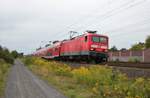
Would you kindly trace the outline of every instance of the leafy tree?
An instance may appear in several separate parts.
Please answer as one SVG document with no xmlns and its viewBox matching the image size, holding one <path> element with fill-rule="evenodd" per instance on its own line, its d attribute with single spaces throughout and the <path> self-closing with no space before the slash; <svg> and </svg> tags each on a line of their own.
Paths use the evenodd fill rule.
<svg viewBox="0 0 150 98">
<path fill-rule="evenodd" d="M 112 52 L 117 51 L 118 51 L 117 47 L 115 46 L 111 46 L 113 47 L 108 50 L 110 51 L 114 51 Z"/>
<path fill-rule="evenodd" d="M 3 48 L 3 52 L 7 54 L 9 54 L 10 53 L 8 49 L 7 48 Z"/>
<path fill-rule="evenodd" d="M 122 51 L 128 50 L 125 48 L 121 48 L 123 49 L 119 49 Z"/>
<path fill-rule="evenodd" d="M 148 36 L 145 41 L 145 46 L 146 48 L 150 48 L 150 36 Z"/>
<path fill-rule="evenodd" d="M 145 44 L 141 42 L 137 43 L 139 44 L 135 44 L 129 49 L 132 50 L 136 50 L 134 51 L 139 50 L 143 50 L 145 48 Z"/>
<path fill-rule="evenodd" d="M 12 55 L 3 51 L 0 51 L 0 59 L 2 59 L 6 61 L 7 62 L 12 64 L 14 60 L 15 59 L 11 56 Z"/>
<path fill-rule="evenodd" d="M 7 62 L 12 64 L 14 61 L 14 60 L 13 56 L 12 56 L 7 48 L 2 48 L 1 46 L 0 51 L 0 59 L 2 59 L 6 61 Z"/>
<path fill-rule="evenodd" d="M 15 50 L 11 52 L 11 55 L 15 58 L 17 58 L 19 55 L 17 51 Z"/>
<path fill-rule="evenodd" d="M 0 47 L 0 51 L 4 50 L 3 49 L 1 45 Z"/>
<path fill-rule="evenodd" d="M 25 55 L 23 53 L 19 53 L 18 56 L 19 57 L 23 57 Z"/>
</svg>

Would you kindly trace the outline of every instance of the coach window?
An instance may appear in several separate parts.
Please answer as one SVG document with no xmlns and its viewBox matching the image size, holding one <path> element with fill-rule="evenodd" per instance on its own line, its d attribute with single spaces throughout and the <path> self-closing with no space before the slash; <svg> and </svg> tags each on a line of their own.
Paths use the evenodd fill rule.
<svg viewBox="0 0 150 98">
<path fill-rule="evenodd" d="M 87 42 L 87 36 L 85 36 L 85 42 Z"/>
</svg>

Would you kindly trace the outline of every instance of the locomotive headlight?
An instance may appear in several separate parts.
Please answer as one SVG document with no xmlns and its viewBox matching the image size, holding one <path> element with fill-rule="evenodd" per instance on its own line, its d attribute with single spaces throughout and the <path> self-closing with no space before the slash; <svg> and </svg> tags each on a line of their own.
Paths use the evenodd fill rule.
<svg viewBox="0 0 150 98">
<path fill-rule="evenodd" d="M 107 48 L 105 51 L 106 52 L 108 52 Z"/>
<path fill-rule="evenodd" d="M 91 48 L 98 48 L 98 45 L 91 45 Z"/>
<path fill-rule="evenodd" d="M 92 48 L 89 50 L 93 51 L 96 49 Z"/>
<path fill-rule="evenodd" d="M 107 46 L 101 46 L 102 49 L 107 49 Z"/>
</svg>

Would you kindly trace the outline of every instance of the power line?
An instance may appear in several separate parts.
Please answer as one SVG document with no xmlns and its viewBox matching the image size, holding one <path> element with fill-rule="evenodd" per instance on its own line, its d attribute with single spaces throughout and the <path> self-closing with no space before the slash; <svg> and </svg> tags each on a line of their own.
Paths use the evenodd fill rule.
<svg viewBox="0 0 150 98">
<path fill-rule="evenodd" d="M 134 7 L 142 3 L 142 2 L 145 2 L 146 0 L 138 1 L 138 2 L 135 2 L 135 0 L 134 0 L 134 2 L 132 2 L 130 1 L 130 3 L 129 2 L 125 4 L 124 4 L 126 6 L 122 7 L 121 8 L 119 7 L 119 8 L 117 7 L 118 9 L 112 9 L 111 11 L 109 11 L 104 14 L 100 15 L 102 19 L 101 19 L 101 22 L 104 21 L 106 19 L 110 18 L 111 17 L 113 16 L 120 13 L 121 12 L 130 8 Z M 98 16 L 97 17 L 91 20 L 96 20 Z M 78 28 L 78 31 L 79 29 L 81 30 L 80 28 L 82 27 L 80 26 L 80 28 Z M 63 35 L 62 36 L 64 37 L 64 34 L 62 33 Z M 76 25 L 76 24 L 73 24 L 73 25 Z M 121 32 L 120 34 L 122 34 Z M 123 5 L 120 5 L 123 6 Z M 67 29 L 69 29 L 67 28 Z M 91 17 L 90 17 L 91 18 Z M 103 19 L 103 20 L 102 20 Z M 89 24 L 88 24 L 89 25 Z M 71 25 L 72 26 L 72 25 Z M 83 28 L 83 27 L 82 28 Z"/>
<path fill-rule="evenodd" d="M 109 16 L 107 15 L 119 9 L 123 6 L 129 5 L 129 4 L 133 2 L 128 1 L 130 2 L 127 2 L 119 6 L 118 7 L 111 10 L 103 14 L 97 15 L 98 16 L 97 17 L 95 17 L 93 17 L 93 19 L 90 17 L 92 21 L 93 20 L 98 19 L 96 18 L 98 17 L 99 19 L 99 17 L 103 17 L 106 18 L 104 17 Z M 81 28 L 81 27 L 80 26 L 80 28 Z M 78 27 L 78 29 L 79 29 L 79 28 Z"/>
<path fill-rule="evenodd" d="M 123 6 L 126 5 L 131 4 L 129 3 L 133 3 L 130 1 L 128 2 L 127 2 L 121 5 L 114 9 L 112 9 L 112 10 L 100 15 L 102 17 L 116 10 L 117 9 L 118 9 Z M 86 18 L 86 20 L 92 18 L 90 17 L 89 16 L 90 15 L 96 15 L 94 14 L 90 14 L 88 15 L 88 19 L 86 15 L 85 19 L 84 17 L 84 21 Z M 67 29 L 73 26 L 74 24 L 75 26 L 78 22 L 75 23 L 68 26 L 67 25 Z M 83 19 L 81 19 L 80 21 L 79 19 L 79 23 L 81 23 L 82 20 L 83 22 Z M 63 34 L 62 36 L 64 36 Z M 136 0 L 134 0 L 134 1 L 135 1 Z M 98 14 L 98 16 L 99 16 L 99 15 Z M 94 16 L 94 17 L 95 17 L 96 16 Z M 80 26 L 80 28 L 81 28 L 81 27 Z M 75 31 L 75 30 L 74 29 L 74 31 Z"/>
<path fill-rule="evenodd" d="M 100 14 L 96 15 L 97 17 L 99 17 L 97 18 L 105 16 L 111 13 L 117 9 L 118 9 L 123 6 L 131 3 L 130 1 L 128 2 L 127 2 L 121 5 L 116 8 L 109 11 L 103 14 L 98 15 Z M 90 20 L 94 20 L 90 17 L 88 17 L 92 19 Z M 93 18 L 95 19 L 95 15 Z M 80 20 L 80 22 L 81 22 L 81 21 Z"/>
<path fill-rule="evenodd" d="M 133 2 L 125 4 L 123 5 L 127 5 L 121 8 L 117 9 L 117 12 L 115 12 L 116 10 L 111 11 L 106 13 L 106 14 L 103 15 L 103 17 L 100 22 L 104 21 L 104 20 L 109 18 L 117 14 L 120 14 L 118 13 L 124 11 L 122 10 L 127 10 L 128 9 L 136 6 L 140 4 L 145 2 L 147 0 L 141 0 L 141 1 L 134 3 Z M 84 27 L 79 27 L 81 28 L 77 28 L 80 29 Z M 94 19 L 92 20 L 94 20 L 98 19 L 96 18 Z M 103 19 L 103 20 L 102 21 L 102 19 Z M 99 24 L 99 23 L 98 22 L 98 24 Z M 91 26 L 92 26 L 92 25 L 91 24 Z"/>
<path fill-rule="evenodd" d="M 146 24 L 150 24 L 150 18 L 148 19 L 146 19 L 141 21 L 135 22 L 137 23 L 130 24 L 120 27 L 119 28 L 107 31 L 108 32 L 113 32 L 125 29 L 134 28 L 137 26 L 142 25 L 142 26 Z"/>
<path fill-rule="evenodd" d="M 65 27 L 63 31 L 60 32 L 68 31 L 65 29 L 69 29 L 73 26 L 81 23 L 81 21 L 87 21 L 85 20 L 92 18 L 90 17 L 94 17 L 95 14 L 91 14 L 98 11 L 96 10 L 100 8 L 99 7 L 95 9 L 91 12 L 93 13 L 90 13 L 81 18 L 77 21 L 76 22 L 71 24 L 72 25 L 67 25 L 69 26 Z M 108 6 L 109 5 L 110 5 L 114 3 L 115 2 L 109 2 Z M 60 36 L 62 37 L 63 36 L 64 38 L 64 35 L 64 34 Z"/>
<path fill-rule="evenodd" d="M 144 32 L 148 30 L 149 30 L 150 33 L 150 27 L 145 27 L 147 28 L 139 28 L 141 29 L 137 28 L 135 29 L 137 30 L 130 30 L 130 31 L 118 34 L 114 37 L 111 38 L 120 38 L 119 34 L 120 35 L 125 36 L 130 36 L 132 34 L 134 33 L 132 32 L 137 32 L 133 34 L 135 35 L 135 38 L 137 34 L 136 33 L 139 32 Z M 110 35 L 113 36 L 115 35 Z M 128 34 L 127 35 L 127 33 L 128 33 Z"/>
<path fill-rule="evenodd" d="M 83 17 L 76 22 L 68 26 L 68 28 L 70 28 L 76 24 L 80 24 L 82 22 L 80 21 L 85 21 L 91 18 L 92 17 L 96 17 L 94 16 L 95 14 L 95 11 L 96 13 L 98 8 L 99 10 L 99 7 L 95 9 L 92 11 L 92 13 L 91 13 L 88 14 Z M 108 5 L 108 6 L 114 3 L 115 2 L 110 2 Z M 94 14 L 91 14 L 93 13 L 94 13 Z"/>
<path fill-rule="evenodd" d="M 148 27 L 148 28 L 140 29 L 140 30 L 135 30 L 134 32 L 136 32 L 136 33 L 133 34 L 133 32 L 130 31 L 130 32 L 128 32 L 129 34 L 126 34 L 125 33 L 121 36 L 110 37 L 110 38 L 113 38 L 113 40 L 110 39 L 111 40 L 111 43 L 116 43 L 116 42 L 118 43 L 119 42 L 120 44 L 123 44 L 124 42 L 128 42 L 128 41 L 133 39 L 135 40 L 133 37 L 136 37 L 137 40 L 137 37 L 140 39 L 138 41 L 140 40 L 143 40 L 141 38 L 142 35 L 143 35 L 142 32 L 147 32 L 148 29 L 150 31 L 150 28 Z M 137 35 L 137 32 L 139 34 L 140 31 L 141 36 L 136 36 Z M 120 40 L 120 39 L 127 39 L 127 40 Z M 149 33 L 147 33 L 147 37 L 149 35 Z M 127 32 L 126 32 L 127 33 Z M 130 35 L 129 35 L 130 34 Z"/>
</svg>

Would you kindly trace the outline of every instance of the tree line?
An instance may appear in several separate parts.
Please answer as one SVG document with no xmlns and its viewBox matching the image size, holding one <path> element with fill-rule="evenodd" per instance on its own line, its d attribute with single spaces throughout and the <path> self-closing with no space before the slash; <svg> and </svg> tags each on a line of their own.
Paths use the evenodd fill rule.
<svg viewBox="0 0 150 98">
<path fill-rule="evenodd" d="M 9 51 L 7 48 L 0 46 L 0 59 L 1 59 L 8 63 L 13 64 L 14 60 L 15 59 L 19 57 L 22 57 L 23 55 L 23 53 L 19 53 L 15 50 L 13 51 Z"/>
<path fill-rule="evenodd" d="M 150 48 L 150 36 L 148 36 L 145 41 L 146 42 L 140 42 L 133 45 L 131 47 L 129 50 L 133 50 L 133 51 L 146 49 Z M 109 51 L 118 51 L 117 47 L 115 46 L 114 46 L 110 48 Z M 120 51 L 127 50 L 129 49 L 123 48 L 119 50 L 122 50 Z"/>
</svg>

